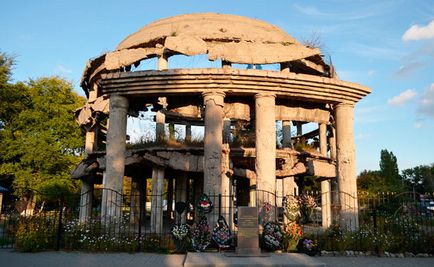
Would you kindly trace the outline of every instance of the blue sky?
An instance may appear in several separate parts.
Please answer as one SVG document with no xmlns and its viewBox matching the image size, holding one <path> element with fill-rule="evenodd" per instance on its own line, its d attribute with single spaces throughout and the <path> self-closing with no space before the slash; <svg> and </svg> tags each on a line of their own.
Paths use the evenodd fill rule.
<svg viewBox="0 0 434 267">
<path fill-rule="evenodd" d="M 88 59 L 114 49 L 120 41 L 146 24 L 160 18 L 186 13 L 211 12 L 241 15 L 263 20 L 280 27 L 298 40 L 309 39 L 312 35 L 320 36 L 324 54 L 331 57 L 341 79 L 358 83 L 371 87 L 374 92 L 357 104 L 355 114 L 355 137 L 357 149 L 357 170 L 378 169 L 380 149 L 387 149 L 396 155 L 400 169 L 410 168 L 418 165 L 434 163 L 434 4 L 433 0 L 355 1 L 336 0 L 326 1 L 288 1 L 219 0 L 137 1 L 128 0 L 118 1 L 99 1 L 69 0 L 47 1 L 22 0 L 2 2 L 0 51 L 16 55 L 17 62 L 13 78 L 15 82 L 43 76 L 59 75 L 72 81 L 77 91 L 82 93 L 78 85 L 85 64 Z"/>
</svg>

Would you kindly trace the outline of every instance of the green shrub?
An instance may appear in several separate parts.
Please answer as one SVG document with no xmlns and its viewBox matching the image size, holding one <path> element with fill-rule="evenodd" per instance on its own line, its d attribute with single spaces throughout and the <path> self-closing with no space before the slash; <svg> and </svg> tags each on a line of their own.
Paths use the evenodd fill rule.
<svg viewBox="0 0 434 267">
<path fill-rule="evenodd" d="M 55 248 L 57 230 L 55 218 L 50 217 L 35 215 L 37 216 L 26 217 L 22 217 L 19 223 L 16 235 L 16 247 L 19 251 L 26 252 L 32 252 Z"/>
</svg>

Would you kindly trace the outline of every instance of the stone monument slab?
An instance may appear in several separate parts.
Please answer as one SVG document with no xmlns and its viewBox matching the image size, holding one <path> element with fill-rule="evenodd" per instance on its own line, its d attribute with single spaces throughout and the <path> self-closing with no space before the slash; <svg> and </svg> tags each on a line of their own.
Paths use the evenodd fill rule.
<svg viewBox="0 0 434 267">
<path fill-rule="evenodd" d="M 258 236 L 259 234 L 258 211 L 257 207 L 245 207 L 241 206 L 243 207 L 238 207 L 238 226 L 237 243 L 236 254 L 244 256 L 257 256 L 261 254 L 261 251 L 259 245 L 259 240 Z"/>
</svg>

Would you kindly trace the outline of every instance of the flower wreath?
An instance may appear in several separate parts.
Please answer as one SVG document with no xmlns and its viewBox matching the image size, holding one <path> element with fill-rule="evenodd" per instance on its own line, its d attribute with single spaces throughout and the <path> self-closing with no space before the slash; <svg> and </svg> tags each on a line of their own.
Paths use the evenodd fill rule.
<svg viewBox="0 0 434 267">
<path fill-rule="evenodd" d="M 219 216 L 216 227 L 213 229 L 212 236 L 212 240 L 220 247 L 228 247 L 230 241 L 232 237 L 231 232 L 225 219 L 223 216 Z"/>
<path fill-rule="evenodd" d="M 206 214 L 211 212 L 213 208 L 213 204 L 208 195 L 204 194 L 202 194 L 199 198 L 197 202 L 196 206 L 200 214 Z"/>
<path fill-rule="evenodd" d="M 193 233 L 191 241 L 192 243 L 192 247 L 197 251 L 204 251 L 206 248 L 210 243 L 211 239 L 211 235 L 207 219 L 205 216 L 202 216 Z"/>
<path fill-rule="evenodd" d="M 283 235 L 280 227 L 277 223 L 273 222 L 268 222 L 264 224 L 264 226 L 262 236 L 262 243 L 264 248 L 270 251 L 274 251 L 280 249 L 283 239 Z"/>
</svg>

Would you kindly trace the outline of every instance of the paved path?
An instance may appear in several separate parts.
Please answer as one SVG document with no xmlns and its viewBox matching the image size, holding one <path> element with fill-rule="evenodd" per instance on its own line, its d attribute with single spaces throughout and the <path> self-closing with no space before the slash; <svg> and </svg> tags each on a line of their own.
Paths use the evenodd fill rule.
<svg viewBox="0 0 434 267">
<path fill-rule="evenodd" d="M 182 267 L 185 259 L 185 255 L 169 255 L 149 253 L 136 253 L 132 254 L 124 253 L 95 253 L 73 252 L 51 252 L 29 253 L 21 253 L 6 249 L 0 249 L 0 266 L 3 267 L 125 267 L 139 267 Z M 382 258 L 371 256 L 373 257 L 316 257 L 316 259 L 327 264 L 330 267 L 367 267 L 371 266 L 380 267 L 434 267 L 434 258 Z"/>
</svg>

